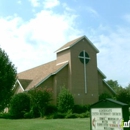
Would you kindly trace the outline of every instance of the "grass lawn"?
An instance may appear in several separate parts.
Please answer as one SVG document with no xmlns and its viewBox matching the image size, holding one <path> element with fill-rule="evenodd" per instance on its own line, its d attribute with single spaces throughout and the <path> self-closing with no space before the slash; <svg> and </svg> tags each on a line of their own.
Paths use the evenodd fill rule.
<svg viewBox="0 0 130 130">
<path fill-rule="evenodd" d="M 20 119 L 16 120 L 6 119 L 0 119 L 0 130 L 90 130 L 90 118 L 83 118 L 79 119 L 80 118 L 76 119 Z"/>
</svg>

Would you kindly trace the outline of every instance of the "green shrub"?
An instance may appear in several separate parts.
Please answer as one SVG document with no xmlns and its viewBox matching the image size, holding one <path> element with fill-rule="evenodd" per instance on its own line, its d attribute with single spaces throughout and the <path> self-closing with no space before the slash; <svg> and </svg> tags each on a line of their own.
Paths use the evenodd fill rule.
<svg viewBox="0 0 130 130">
<path fill-rule="evenodd" d="M 24 118 L 29 119 L 34 117 L 33 112 L 32 110 L 29 112 L 24 113 Z"/>
<path fill-rule="evenodd" d="M 51 92 L 50 90 L 45 88 L 46 89 L 40 88 L 36 88 L 38 89 L 34 89 L 30 91 L 29 90 L 29 94 L 31 99 L 31 107 L 33 108 L 31 108 L 33 111 L 34 116 L 36 114 L 40 114 L 40 117 L 43 117 L 45 114 L 47 107 L 51 100 L 51 95 L 52 97 Z"/>
<path fill-rule="evenodd" d="M 90 117 L 90 112 L 88 111 L 84 113 L 79 114 L 77 113 L 73 113 L 70 111 L 66 113 L 62 113 L 58 112 L 48 115 L 47 115 L 43 118 L 48 119 L 62 119 L 66 118 L 69 119 L 72 118 L 70 119 L 77 118 L 86 118 Z"/>
<path fill-rule="evenodd" d="M 73 112 L 74 113 L 83 113 L 83 109 L 82 105 L 74 105 Z"/>
<path fill-rule="evenodd" d="M 113 97 L 109 94 L 105 92 L 99 95 L 99 100 L 102 100 L 107 98 L 111 98 Z"/>
<path fill-rule="evenodd" d="M 77 113 L 73 113 L 67 114 L 65 118 L 85 118 L 90 117 L 90 114 L 88 110 L 87 112 L 79 114 Z"/>
<path fill-rule="evenodd" d="M 8 119 L 12 119 L 13 118 L 10 113 L 1 113 L 0 116 L 0 118 Z"/>
<path fill-rule="evenodd" d="M 86 113 L 86 117 L 90 117 L 90 111 L 86 111 L 85 115 Z"/>
<path fill-rule="evenodd" d="M 57 107 L 54 105 L 48 105 L 46 108 L 45 115 L 50 115 L 57 112 Z"/>
<path fill-rule="evenodd" d="M 67 114 L 65 118 L 78 118 L 78 114 L 76 113 L 70 113 L 72 114 Z"/>
<path fill-rule="evenodd" d="M 92 105 L 88 104 L 86 105 L 85 106 L 86 110 L 89 111 L 90 111 L 90 106 Z"/>
<path fill-rule="evenodd" d="M 53 114 L 52 113 L 52 118 L 55 119 L 61 119 L 65 118 L 66 114 L 65 113 L 61 113 L 57 112 Z"/>
<path fill-rule="evenodd" d="M 64 112 L 64 113 L 68 111 L 68 110 L 72 110 L 74 105 L 74 99 L 72 95 L 67 89 L 63 87 L 61 91 L 58 96 L 58 100 L 57 107 L 60 112 Z"/>
<path fill-rule="evenodd" d="M 90 105 L 74 105 L 73 109 L 73 113 L 78 113 L 78 114 L 82 113 L 86 113 L 85 112 L 90 110 Z"/>
<path fill-rule="evenodd" d="M 31 104 L 31 110 L 30 110 L 32 114 L 32 117 L 35 118 L 40 117 L 40 113 L 38 107 L 39 106 L 34 105 L 36 106 L 32 106 Z"/>
<path fill-rule="evenodd" d="M 79 118 L 85 118 L 90 117 L 90 112 L 88 110 L 87 112 L 79 114 Z"/>
<path fill-rule="evenodd" d="M 10 107 L 9 113 L 15 118 L 23 118 L 25 113 L 30 111 L 30 96 L 29 98 L 28 94 L 24 93 L 21 93 L 14 95 L 12 99 L 11 98 Z"/>
</svg>

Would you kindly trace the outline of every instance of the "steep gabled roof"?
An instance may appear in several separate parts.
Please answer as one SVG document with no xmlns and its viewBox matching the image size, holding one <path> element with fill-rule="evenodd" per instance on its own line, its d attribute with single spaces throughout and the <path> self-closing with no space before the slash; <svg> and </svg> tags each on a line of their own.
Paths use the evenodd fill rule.
<svg viewBox="0 0 130 130">
<path fill-rule="evenodd" d="M 76 44 L 80 41 L 85 38 L 88 42 L 96 51 L 98 54 L 99 51 L 93 44 L 86 36 L 82 36 L 80 37 L 75 39 L 67 43 L 60 48 L 56 51 L 57 53 L 65 50 L 70 48 Z"/>
<path fill-rule="evenodd" d="M 19 72 L 18 77 L 19 81 L 23 81 L 21 83 L 25 85 L 26 85 L 28 86 L 24 86 L 25 90 L 28 90 L 34 87 L 36 87 L 42 83 L 48 78 L 53 75 L 56 74 L 68 64 L 68 62 L 63 64 L 57 65 L 56 64 L 56 60 L 50 62 L 39 66 L 28 70 L 20 73 Z M 29 81 L 27 84 L 26 81 Z"/>
<path fill-rule="evenodd" d="M 105 83 L 110 90 L 115 94 L 117 93 L 109 86 L 109 84 L 104 80 L 103 79 L 103 83 Z"/>
<path fill-rule="evenodd" d="M 99 68 L 97 68 L 98 72 L 102 75 L 103 79 L 107 77 L 106 76 Z"/>
</svg>

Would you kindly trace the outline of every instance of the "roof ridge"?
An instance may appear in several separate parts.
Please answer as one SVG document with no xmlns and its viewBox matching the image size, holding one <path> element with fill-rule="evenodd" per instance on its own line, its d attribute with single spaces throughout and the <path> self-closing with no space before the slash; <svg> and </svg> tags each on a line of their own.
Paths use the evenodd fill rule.
<svg viewBox="0 0 130 130">
<path fill-rule="evenodd" d="M 58 52 L 57 53 L 68 49 L 75 45 L 76 44 L 81 40 L 84 38 L 86 39 L 91 46 L 95 49 L 98 54 L 99 52 L 99 51 L 89 39 L 84 35 L 82 36 L 77 38 L 73 40 L 72 40 L 61 47 L 57 50 L 54 52 Z"/>
<path fill-rule="evenodd" d="M 64 48 L 68 48 L 73 45 L 72 44 L 68 45 L 69 43 L 73 43 L 73 44 L 78 41 L 77 40 L 79 40 L 82 39 L 83 37 L 86 37 L 84 35 L 74 39 L 68 42 L 55 51 L 55 52 L 58 52 L 65 49 Z M 67 47 L 65 47 L 66 45 Z M 67 45 L 68 45 L 68 46 Z M 63 49 L 62 49 L 63 48 Z"/>
</svg>

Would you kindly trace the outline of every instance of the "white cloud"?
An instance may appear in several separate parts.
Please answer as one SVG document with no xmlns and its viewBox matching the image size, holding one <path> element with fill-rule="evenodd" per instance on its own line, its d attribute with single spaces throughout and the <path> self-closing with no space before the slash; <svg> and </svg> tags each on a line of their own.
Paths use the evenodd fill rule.
<svg viewBox="0 0 130 130">
<path fill-rule="evenodd" d="M 41 5 L 40 4 L 39 0 L 29 0 L 31 3 L 33 7 L 37 7 Z"/>
<path fill-rule="evenodd" d="M 77 28 L 75 24 L 77 16 L 75 14 L 71 13 L 60 14 L 56 14 L 52 11 L 43 10 L 34 16 L 36 17 L 25 22 L 21 17 L 15 16 L 4 18 L 0 18 L 0 35 L 1 33 L 0 41 L 0 45 L 7 53 L 12 61 L 18 68 L 19 72 L 36 66 L 47 62 L 56 58 L 54 52 L 56 50 L 61 46 L 74 38 L 81 36 L 82 34 L 81 30 Z M 130 28 L 119 27 L 114 30 L 108 27 L 102 26 L 100 25 L 98 29 L 92 29 L 92 34 L 86 35 L 94 44 L 98 48 L 100 52 L 97 59 L 99 68 L 104 72 L 108 79 L 118 80 L 118 81 L 122 86 L 126 86 L 129 82 L 130 73 L 130 66 L 129 68 L 130 60 L 129 56 L 130 54 L 130 34 L 129 32 Z"/>
<path fill-rule="evenodd" d="M 63 8 L 67 11 L 70 12 L 75 12 L 75 10 L 69 7 L 66 3 L 62 3 Z"/>
<path fill-rule="evenodd" d="M 25 21 L 20 17 L 16 16 L 12 16 L 4 18 L 0 18 L 0 45 L 7 53 L 12 61 L 18 68 L 19 72 L 36 66 L 47 62 L 56 58 L 53 52 L 61 46 L 67 42 L 73 39 L 82 35 L 86 35 L 94 44 L 98 48 L 100 52 L 97 59 L 99 68 L 104 72 L 108 79 L 118 80 L 118 82 L 123 86 L 127 86 L 130 81 L 129 79 L 130 75 L 130 66 L 129 68 L 130 60 L 129 56 L 130 54 L 130 34 L 129 29 L 130 31 L 129 25 L 126 29 L 123 25 L 114 29 L 107 27 L 103 25 L 100 25 L 99 28 L 93 28 L 95 29 L 90 28 L 86 32 L 89 34 L 82 33 L 81 28 L 77 28 L 77 17 L 76 11 L 72 10 L 65 4 L 61 4 L 57 1 L 45 1 L 44 6 L 48 9 L 52 8 L 56 6 L 61 5 L 64 9 L 64 14 L 59 14 L 54 12 L 50 10 L 43 10 L 37 13 L 34 18 L 30 19 L 29 21 Z M 41 5 L 38 0 L 29 0 L 35 8 Z M 92 8 L 88 8 L 87 10 L 95 16 L 99 16 L 97 12 Z M 129 23 L 130 19 L 130 15 L 125 15 L 125 20 Z M 83 29 L 86 30 L 86 28 L 84 25 Z"/>
<path fill-rule="evenodd" d="M 55 14 L 51 11 L 42 11 L 37 14 L 35 19 L 30 20 L 29 26 L 27 27 L 31 28 L 32 36 L 31 35 L 31 40 L 36 40 L 38 42 L 43 41 L 47 42 L 51 44 L 52 42 L 54 45 L 55 40 L 57 42 L 59 42 L 63 41 L 65 35 L 72 31 L 73 31 L 74 27 L 73 29 L 74 18 L 75 20 L 75 15 L 72 15 L 70 19 L 70 17 L 69 14 L 61 15 Z M 38 25 L 36 26 L 33 25 Z M 40 33 L 37 33 L 38 32 Z"/>
<path fill-rule="evenodd" d="M 91 7 L 87 7 L 86 10 L 94 16 L 98 17 L 99 15 L 97 11 Z"/>
<path fill-rule="evenodd" d="M 37 13 L 36 17 L 29 20 L 29 21 L 25 22 L 19 17 L 13 16 L 15 17 L 1 18 L 0 21 L 0 35 L 1 33 L 0 42 L 0 47 L 2 47 L 7 53 L 12 61 L 16 66 L 17 67 L 19 72 L 44 63 L 54 59 L 56 58 L 54 52 L 56 50 L 61 46 L 67 42 L 73 37 L 77 37 L 81 34 L 80 30 L 77 30 L 75 24 L 74 25 L 76 17 L 76 16 L 72 14 L 70 18 L 70 15 L 66 13 L 61 15 L 55 13 L 51 11 L 46 11 L 44 10 L 38 13 Z"/>
<path fill-rule="evenodd" d="M 130 34 L 128 30 L 130 29 L 130 28 L 126 28 L 118 27 L 117 29 L 110 31 L 111 30 L 107 30 L 109 28 L 106 28 L 106 32 L 108 31 L 110 33 L 106 34 L 97 34 L 90 38 L 94 39 L 94 44 L 96 45 L 100 52 L 98 55 L 98 65 L 105 74 L 107 77 L 107 79 L 118 80 L 119 84 L 120 84 L 125 87 L 126 86 L 130 83 L 129 76 L 130 78 L 130 66 L 129 68 L 130 60 L 129 56 L 130 54 L 130 50 L 129 52 L 130 46 Z M 96 30 L 97 33 L 100 30 Z M 105 30 L 105 27 L 104 28 Z"/>
<path fill-rule="evenodd" d="M 52 8 L 56 6 L 60 5 L 60 4 L 59 0 L 44 0 L 43 4 L 45 9 Z"/>
</svg>

